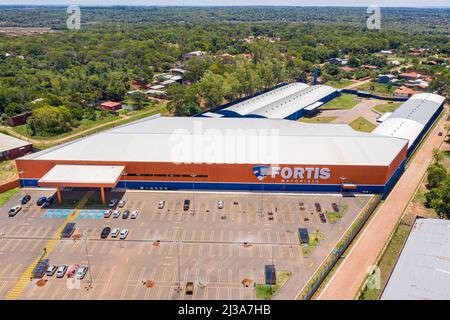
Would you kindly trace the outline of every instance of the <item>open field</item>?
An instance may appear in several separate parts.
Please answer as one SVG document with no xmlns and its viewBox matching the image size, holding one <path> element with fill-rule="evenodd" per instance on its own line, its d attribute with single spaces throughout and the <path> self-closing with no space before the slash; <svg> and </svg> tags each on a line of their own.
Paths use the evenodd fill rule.
<svg viewBox="0 0 450 320">
<path fill-rule="evenodd" d="M 320 109 L 323 110 L 336 110 L 347 109 L 351 109 L 358 104 L 359 100 L 355 99 L 355 95 L 347 94 L 342 94 L 342 95 L 323 105 Z"/>
<path fill-rule="evenodd" d="M 392 96 L 397 86 L 393 85 L 384 84 L 375 82 L 368 82 L 356 87 L 355 89 L 362 91 L 364 91 L 376 94 L 383 96 Z"/>
<path fill-rule="evenodd" d="M 356 82 L 357 81 L 345 79 L 341 79 L 338 81 L 329 81 L 326 83 L 325 84 L 332 87 L 339 89 L 344 88 Z"/>
<path fill-rule="evenodd" d="M 354 130 L 366 132 L 372 132 L 376 127 L 376 125 L 370 122 L 364 118 L 363 117 L 359 117 L 353 121 L 349 124 Z"/>
<path fill-rule="evenodd" d="M 332 122 L 338 118 L 339 117 L 327 117 L 323 116 L 325 117 L 314 117 L 310 118 L 304 117 L 299 119 L 300 122 L 307 123 L 328 123 Z"/>
<path fill-rule="evenodd" d="M 110 193 L 114 197 L 126 199 L 126 208 L 139 210 L 138 219 L 104 218 L 99 208 L 87 210 L 76 209 L 59 210 L 56 204 L 49 211 L 35 206 L 35 199 L 41 195 L 49 195 L 55 191 L 48 189 L 36 190 L 26 190 L 33 198 L 15 218 L 8 218 L 5 213 L 26 191 L 21 191 L 0 209 L 1 234 L 0 247 L 0 296 L 4 297 L 15 287 L 14 293 L 7 297 L 17 299 L 215 299 L 221 300 L 236 299 L 255 299 L 255 288 L 242 286 L 243 279 L 249 279 L 258 284 L 264 283 L 264 265 L 274 263 L 277 269 L 292 273 L 289 279 L 277 294 L 295 296 L 323 259 L 369 200 L 371 196 L 360 196 L 344 199 L 350 208 L 336 224 L 321 223 L 314 207 L 314 202 L 320 202 L 324 210 L 330 210 L 331 203 L 339 200 L 339 196 L 323 195 L 285 194 L 281 195 L 244 193 L 196 193 L 137 191 Z M 46 277 L 45 285 L 41 287 L 27 277 L 27 269 L 41 254 L 44 247 L 51 264 L 90 264 L 91 270 L 75 289 L 69 285 L 65 278 Z M 319 244 L 305 257 L 300 246 L 297 231 L 298 227 L 307 227 L 313 234 L 317 229 L 323 236 Z M 130 233 L 126 240 L 100 239 L 99 234 L 104 226 L 128 228 Z M 68 220 L 76 222 L 76 233 L 82 240 L 59 239 L 58 233 Z M 193 295 L 185 295 L 184 288 L 188 281 L 194 282 L 195 287 Z M 64 192 L 63 197 L 80 199 L 85 192 Z M 177 256 L 179 256 L 181 293 L 175 291 L 178 285 Z M 187 211 L 182 211 L 183 199 L 191 199 L 191 208 Z M 157 202 L 162 199 L 166 200 L 164 209 L 157 209 Z M 224 200 L 224 209 L 217 209 L 217 200 Z M 150 288 L 144 285 L 149 279 L 154 285 Z M 299 201 L 304 202 L 304 210 L 299 210 Z M 98 198 L 99 194 L 95 193 L 91 197 Z M 18 286 L 23 288 L 19 293 Z"/>
<path fill-rule="evenodd" d="M 397 102 L 395 103 L 390 103 L 378 105 L 373 108 L 375 110 L 381 113 L 392 112 L 396 110 L 401 104 L 402 106 L 402 102 Z"/>
</svg>

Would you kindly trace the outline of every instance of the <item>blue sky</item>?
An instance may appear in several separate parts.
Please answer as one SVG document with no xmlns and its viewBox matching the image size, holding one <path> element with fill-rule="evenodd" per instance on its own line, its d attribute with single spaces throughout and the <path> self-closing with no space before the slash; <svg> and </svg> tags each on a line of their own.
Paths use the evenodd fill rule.
<svg viewBox="0 0 450 320">
<path fill-rule="evenodd" d="M 23 4 L 42 5 L 48 4 L 55 5 L 60 4 L 64 5 L 68 4 L 87 5 L 184 5 L 188 6 L 223 5 L 286 5 L 309 6 L 363 6 L 374 5 L 387 6 L 410 7 L 420 7 L 443 6 L 450 7 L 449 0 L 362 0 L 358 1 L 352 0 L 267 0 L 0 0 L 0 5 L 19 5 Z"/>
</svg>

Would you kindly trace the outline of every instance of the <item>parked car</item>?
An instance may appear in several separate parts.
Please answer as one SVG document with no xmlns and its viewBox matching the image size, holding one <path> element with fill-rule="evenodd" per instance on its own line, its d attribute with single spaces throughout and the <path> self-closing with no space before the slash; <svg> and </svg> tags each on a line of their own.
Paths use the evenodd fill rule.
<svg viewBox="0 0 450 320">
<path fill-rule="evenodd" d="M 24 195 L 26 196 L 22 197 L 21 202 L 21 204 L 26 204 L 30 201 L 31 197 L 30 195 Z"/>
<path fill-rule="evenodd" d="M 78 270 L 80 266 L 77 264 L 73 265 L 72 265 L 68 268 L 67 273 L 67 277 L 69 278 L 73 278 Z"/>
<path fill-rule="evenodd" d="M 121 211 L 119 210 L 115 210 L 113 213 L 113 218 L 117 218 L 121 215 Z"/>
<path fill-rule="evenodd" d="M 8 216 L 11 217 L 13 217 L 23 208 L 19 205 L 17 205 L 13 207 L 8 211 Z"/>
<path fill-rule="evenodd" d="M 111 228 L 110 227 L 106 227 L 102 229 L 101 234 L 102 235 L 100 235 L 102 239 L 103 239 L 107 238 L 111 231 Z"/>
<path fill-rule="evenodd" d="M 125 206 L 126 202 L 125 200 L 120 200 L 118 204 L 119 209 L 120 208 L 123 208 Z"/>
<path fill-rule="evenodd" d="M 110 209 L 106 211 L 105 210 L 104 217 L 104 218 L 108 218 L 112 215 L 113 211 L 114 210 Z"/>
<path fill-rule="evenodd" d="M 129 215 L 130 211 L 129 213 L 129 210 L 125 210 L 122 215 L 123 220 L 124 219 L 127 219 Z"/>
<path fill-rule="evenodd" d="M 112 238 L 116 238 L 119 234 L 120 233 L 120 229 L 118 228 L 114 228 L 112 231 L 111 236 Z"/>
<path fill-rule="evenodd" d="M 125 229 L 121 230 L 121 231 L 119 235 L 119 238 L 123 240 L 126 239 L 127 236 L 129 231 L 127 230 L 129 229 Z"/>
<path fill-rule="evenodd" d="M 44 204 L 47 199 L 47 197 L 42 196 L 38 198 L 36 202 L 37 205 L 40 206 Z"/>
<path fill-rule="evenodd" d="M 83 265 L 77 270 L 76 275 L 76 279 L 81 280 L 84 278 L 88 270 L 88 266 Z"/>
<path fill-rule="evenodd" d="M 219 202 L 218 200 L 218 209 L 223 209 L 224 205 L 224 201 L 220 200 Z"/>
<path fill-rule="evenodd" d="M 68 266 L 69 265 L 64 264 L 59 266 L 56 272 L 56 277 L 59 278 L 63 278 L 66 272 L 67 272 Z"/>
<path fill-rule="evenodd" d="M 53 195 L 52 197 L 48 197 L 42 206 L 42 208 L 47 208 L 51 206 L 54 200 Z"/>
<path fill-rule="evenodd" d="M 32 273 L 33 278 L 42 278 L 45 274 L 49 264 L 49 259 L 44 259 L 39 261 L 33 270 Z"/>
<path fill-rule="evenodd" d="M 187 282 L 185 290 L 187 296 L 188 295 L 192 295 L 194 290 L 194 283 L 192 282 Z"/>
<path fill-rule="evenodd" d="M 165 205 L 165 201 L 161 200 L 162 201 L 159 201 L 158 205 L 158 209 L 163 209 Z"/>
<path fill-rule="evenodd" d="M 110 208 L 115 207 L 118 201 L 117 199 L 111 199 L 108 205 Z"/>
<path fill-rule="evenodd" d="M 133 210 L 130 215 L 131 220 L 132 219 L 136 219 L 138 214 L 138 211 L 137 210 Z"/>
<path fill-rule="evenodd" d="M 187 199 L 184 201 L 183 208 L 184 211 L 188 211 L 190 206 L 190 200 Z"/>
<path fill-rule="evenodd" d="M 56 265 L 49 265 L 46 270 L 46 275 L 51 277 L 52 276 L 54 275 L 58 268 L 58 266 Z"/>
<path fill-rule="evenodd" d="M 319 216 L 321 223 L 326 223 L 327 221 L 324 213 L 319 213 Z"/>
<path fill-rule="evenodd" d="M 61 233 L 61 238 L 70 238 L 73 234 L 76 228 L 75 227 L 76 224 L 72 222 L 73 223 L 66 223 L 65 227 L 64 228 Z"/>
</svg>

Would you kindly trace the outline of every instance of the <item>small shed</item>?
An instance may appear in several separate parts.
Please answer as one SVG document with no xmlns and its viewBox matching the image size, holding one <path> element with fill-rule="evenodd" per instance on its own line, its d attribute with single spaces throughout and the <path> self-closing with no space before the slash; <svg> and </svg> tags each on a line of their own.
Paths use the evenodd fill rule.
<svg viewBox="0 0 450 320">
<path fill-rule="evenodd" d="M 121 102 L 107 101 L 102 103 L 101 102 L 100 107 L 103 109 L 110 111 L 116 111 L 122 109 L 122 104 Z"/>
</svg>

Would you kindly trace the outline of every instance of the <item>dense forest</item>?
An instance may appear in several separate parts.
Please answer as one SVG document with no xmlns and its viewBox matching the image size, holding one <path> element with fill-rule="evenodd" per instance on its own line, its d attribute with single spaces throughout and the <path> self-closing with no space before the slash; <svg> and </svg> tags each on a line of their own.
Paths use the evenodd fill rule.
<svg viewBox="0 0 450 320">
<path fill-rule="evenodd" d="M 399 54 L 406 53 L 412 48 L 427 48 L 444 55 L 450 55 L 450 44 L 448 32 L 450 14 L 448 10 L 386 9 L 390 29 L 376 31 L 365 28 L 365 10 L 358 8 L 196 8 L 82 8 L 82 29 L 72 31 L 63 29 L 67 15 L 64 8 L 22 8 L 0 7 L 1 26 L 49 27 L 61 30 L 40 35 L 9 37 L 0 33 L 0 110 L 3 118 L 29 110 L 34 112 L 27 125 L 32 133 L 59 134 L 68 131 L 84 118 L 94 118 L 100 115 L 92 110 L 101 100 L 123 100 L 133 79 L 151 83 L 154 76 L 183 63 L 186 70 L 185 81 L 190 85 L 173 85 L 167 90 L 170 110 L 179 115 L 187 115 L 263 90 L 283 81 L 306 80 L 316 65 L 321 65 L 332 57 L 350 55 L 350 65 L 375 64 L 384 70 L 387 59 L 373 54 L 384 49 L 395 49 Z M 440 88 L 449 87 L 450 77 L 448 69 L 437 67 L 427 72 L 440 74 L 433 85 Z M 335 66 L 328 64 L 319 70 L 324 79 L 334 79 L 340 76 Z M 208 55 L 201 59 L 194 58 L 184 63 L 183 54 L 197 50 L 205 51 Z M 233 63 L 223 63 L 220 57 L 223 53 L 233 55 Z M 357 77 L 370 76 L 370 71 L 362 71 Z M 409 28 L 411 17 L 415 17 L 413 29 Z M 250 35 L 255 41 L 245 41 Z"/>
</svg>

